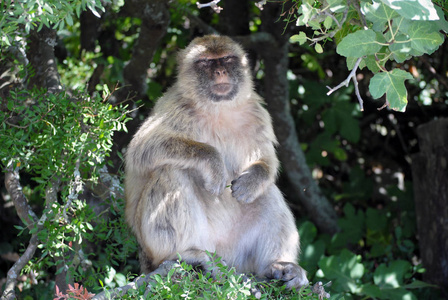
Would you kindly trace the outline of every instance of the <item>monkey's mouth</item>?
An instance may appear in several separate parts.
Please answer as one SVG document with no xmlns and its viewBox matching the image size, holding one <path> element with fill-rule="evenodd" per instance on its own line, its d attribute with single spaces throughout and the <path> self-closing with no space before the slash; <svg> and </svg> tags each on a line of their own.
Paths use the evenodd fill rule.
<svg viewBox="0 0 448 300">
<path fill-rule="evenodd" d="M 228 83 L 219 83 L 221 84 L 216 84 L 212 86 L 212 91 L 214 94 L 221 95 L 227 95 L 232 89 L 232 85 Z"/>
</svg>

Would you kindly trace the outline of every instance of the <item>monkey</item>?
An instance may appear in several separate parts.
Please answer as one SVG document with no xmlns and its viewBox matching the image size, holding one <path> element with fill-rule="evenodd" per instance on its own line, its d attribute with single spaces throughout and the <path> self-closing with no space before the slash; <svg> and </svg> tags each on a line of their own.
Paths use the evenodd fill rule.
<svg viewBox="0 0 448 300">
<path fill-rule="evenodd" d="M 247 56 L 241 46 L 229 37 L 217 35 L 207 35 L 194 39 L 178 56 L 178 76 L 175 82 L 156 103 L 152 111 L 133 137 L 126 150 L 125 157 L 125 218 L 140 244 L 139 256 L 142 272 L 147 273 L 154 270 L 164 261 L 177 259 L 179 255 L 183 261 L 208 268 L 211 260 L 207 253 L 216 253 L 225 263 L 240 272 L 254 274 L 258 276 L 283 280 L 289 289 L 308 285 L 306 271 L 297 264 L 299 251 L 299 234 L 291 211 L 275 182 L 279 165 L 275 148 L 278 144 L 273 130 L 271 118 L 264 106 L 264 101 L 255 91 Z"/>
</svg>

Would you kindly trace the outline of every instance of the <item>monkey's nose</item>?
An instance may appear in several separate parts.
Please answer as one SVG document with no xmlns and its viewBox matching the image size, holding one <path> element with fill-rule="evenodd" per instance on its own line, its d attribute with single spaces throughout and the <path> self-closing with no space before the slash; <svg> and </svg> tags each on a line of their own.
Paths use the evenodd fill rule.
<svg viewBox="0 0 448 300">
<path fill-rule="evenodd" d="M 217 69 L 216 71 L 215 69 L 215 74 L 219 76 L 223 76 L 228 74 L 227 73 L 225 69 Z"/>
</svg>

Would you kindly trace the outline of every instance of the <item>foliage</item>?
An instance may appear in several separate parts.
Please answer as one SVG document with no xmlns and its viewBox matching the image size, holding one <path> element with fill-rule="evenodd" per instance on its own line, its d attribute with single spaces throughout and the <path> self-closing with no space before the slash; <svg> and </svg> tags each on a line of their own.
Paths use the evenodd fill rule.
<svg viewBox="0 0 448 300">
<path fill-rule="evenodd" d="M 407 104 L 407 92 L 404 82 L 413 78 L 411 74 L 388 62 L 402 63 L 411 58 L 433 53 L 444 41 L 444 36 L 440 31 L 448 32 L 448 25 L 442 9 L 428 0 L 424 1 L 409 1 L 403 0 L 391 1 L 387 0 L 361 1 L 359 5 L 341 0 L 323 1 L 308 0 L 304 1 L 296 1 L 296 25 L 310 27 L 313 31 L 308 34 L 302 31 L 291 37 L 291 42 L 302 44 L 309 40 L 315 47 L 318 53 L 322 53 L 321 41 L 334 38 L 337 43 L 336 53 L 346 58 L 348 70 L 367 67 L 374 74 L 369 86 L 369 90 L 373 98 L 377 99 L 386 94 L 386 105 L 395 110 L 405 111 Z M 351 74 L 362 109 L 362 100 L 357 89 L 357 79 Z"/>
<path fill-rule="evenodd" d="M 419 265 L 412 265 L 409 261 L 415 247 L 412 238 L 415 234 L 415 228 L 404 232 L 403 228 L 409 226 L 403 221 L 402 215 L 410 212 L 399 212 L 390 207 L 383 210 L 394 213 L 386 216 L 383 211 L 369 208 L 365 214 L 363 210 L 356 210 L 350 202 L 344 206 L 344 216 L 338 221 L 342 231 L 331 237 L 323 235 L 317 235 L 317 230 L 313 224 L 307 221 L 303 222 L 299 227 L 302 241 L 302 264 L 310 273 L 310 280 L 332 281 L 332 285 L 329 289 L 333 298 L 343 297 L 350 299 L 355 296 L 380 299 L 420 299 L 414 292 L 416 288 L 429 288 L 433 286 L 418 279 L 418 275 L 425 270 Z M 347 245 L 358 252 L 365 252 L 363 256 L 359 255 L 348 249 Z M 395 248 L 390 245 L 397 245 Z M 394 225 L 398 222 L 398 226 Z"/>
<path fill-rule="evenodd" d="M 2 13 L 0 19 L 0 33 L 1 39 L 0 44 L 2 47 L 11 45 L 17 36 L 20 36 L 19 32 L 23 32 L 27 34 L 34 29 L 41 30 L 44 26 L 62 30 L 67 25 L 72 26 L 74 22 L 75 17 L 79 18 L 82 11 L 89 9 L 95 16 L 101 17 L 97 10 L 104 11 L 103 3 L 98 0 L 64 1 L 59 1 L 55 0 L 49 1 L 39 1 L 35 0 L 27 1 L 23 1 L 5 0 L 0 2 L 0 10 Z"/>
<path fill-rule="evenodd" d="M 341 232 L 333 236 L 321 234 L 312 223 L 302 219 L 299 226 L 302 248 L 301 265 L 308 271 L 311 282 L 322 281 L 333 298 L 424 299 L 435 290 L 422 281 L 418 248 L 411 182 L 406 181 L 403 187 L 383 181 L 386 171 L 406 173 L 410 153 L 415 152 L 415 127 L 437 111 L 441 115 L 446 114 L 446 91 L 442 79 L 429 73 L 415 58 L 436 51 L 445 39 L 440 32 L 448 29 L 441 8 L 428 1 L 353 1 L 331 0 L 323 1 L 299 0 L 286 16 L 289 21 L 295 20 L 301 31 L 292 37 L 290 83 L 292 108 L 307 161 L 326 196 L 333 200 L 340 215 Z M 20 171 L 23 190 L 34 210 L 43 216 L 34 224 L 16 225 L 17 230 L 4 231 L 6 243 L 0 243 L 0 255 L 6 253 L 5 244 L 11 252 L 21 252 L 28 243 L 30 232 L 39 236 L 39 249 L 23 271 L 30 278 L 36 274 L 37 283 L 28 279 L 23 283 L 20 298 L 50 299 L 55 288 L 54 276 L 67 271 L 69 277 L 85 286 L 71 285 L 71 293 L 97 292 L 125 285 L 139 269 L 134 258 L 137 246 L 123 220 L 124 202 L 120 197 L 111 197 L 105 201 L 92 202 L 87 187 L 92 187 L 104 173 L 117 131 L 126 131 L 126 107 L 109 104 L 108 87 L 124 81 L 123 68 L 132 57 L 142 22 L 139 18 L 107 9 L 98 30 L 101 35 L 93 52 L 83 50 L 80 41 L 80 12 L 87 8 L 96 15 L 104 9 L 100 1 L 1 1 L 0 28 L 2 50 L 0 64 L 2 71 L 18 40 L 25 51 L 26 34 L 47 25 L 58 30 L 59 41 L 67 54 L 57 56 L 59 74 L 67 91 L 54 94 L 43 90 L 13 89 L 14 85 L 0 73 L 1 121 L 0 136 L 2 168 L 9 164 Z M 231 295 L 238 299 L 253 298 L 248 293 L 255 285 L 266 299 L 314 299 L 306 288 L 298 293 L 285 291 L 281 283 L 261 283 L 226 269 L 220 270 L 223 276 L 216 280 L 182 263 L 166 277 L 154 276 L 150 297 L 192 298 Z M 153 59 L 148 75 L 145 105 L 150 108 L 175 75 L 175 51 L 184 47 L 198 30 L 186 16 L 192 14 L 218 26 L 221 17 L 197 11 L 194 1 L 171 2 L 171 25 Z M 375 98 L 385 97 L 390 108 L 402 111 L 412 105 L 407 103 L 408 92 L 427 106 L 416 114 L 401 114 L 401 120 L 392 112 L 360 112 L 351 95 L 357 86 L 337 90 L 328 97 L 323 86 L 343 76 L 338 71 L 338 55 L 344 56 L 348 70 L 361 70 L 368 84 L 358 83 Z M 106 92 L 102 97 L 73 91 L 82 90 L 100 67 L 105 68 L 94 90 Z M 11 65 L 19 71 L 14 78 L 25 86 L 33 72 L 16 58 Z M 262 30 L 260 14 L 252 9 L 249 29 L 254 34 Z M 128 292 L 123 299 L 144 298 L 146 287 Z M 263 77 L 263 63 L 255 62 L 256 73 Z M 122 192 L 119 172 L 113 187 Z M 2 89 L 11 84 L 6 101 Z M 417 79 L 411 68 L 418 68 L 421 76 Z M 19 222 L 2 220 L 9 227 Z M 338 43 L 333 54 L 331 39 Z M 144 118 L 146 112 L 134 115 L 138 119 Z M 381 168 L 384 174 L 375 174 L 375 168 Z M 52 188 L 55 192 L 55 200 L 51 198 Z M 432 112 L 427 104 L 435 104 Z M 329 69 L 333 70 L 334 77 L 329 76 Z M 119 170 L 120 161 L 113 166 Z M 288 199 L 294 204 L 294 195 Z M 378 189 L 385 190 L 378 196 Z"/>
<path fill-rule="evenodd" d="M 72 177 L 66 174 L 75 174 L 77 167 L 84 175 L 92 170 L 92 176 L 89 180 L 94 182 L 112 147 L 112 138 L 115 131 L 126 130 L 124 123 L 127 119 L 120 106 L 104 105 L 107 98 L 103 99 L 99 98 L 94 99 L 81 95 L 74 98 L 64 92 L 55 94 L 40 90 L 29 91 L 25 90 L 13 91 L 7 101 L 7 110 L 0 112 L 0 120 L 2 124 L 0 135 L 0 141 L 3 146 L 0 151 L 3 165 L 13 164 L 39 176 L 35 178 L 41 191 L 45 191 L 52 179 L 59 179 L 65 182 L 69 181 Z M 69 195 L 69 190 L 62 190 L 63 195 Z M 13 123 L 13 119 L 18 121 Z"/>
<path fill-rule="evenodd" d="M 75 97 L 63 92 L 55 94 L 42 90 L 24 90 L 12 91 L 6 103 L 6 109 L 0 112 L 1 128 L 0 132 L 1 154 L 3 167 L 10 165 L 32 175 L 28 196 L 35 203 L 44 208 L 40 220 L 34 224 L 27 224 L 31 234 L 38 234 L 40 254 L 28 263 L 25 272 L 44 270 L 56 267 L 57 273 L 67 270 L 76 275 L 75 278 L 89 283 L 85 276 L 94 275 L 90 280 L 96 281 L 95 269 L 100 273 L 111 264 L 117 264 L 116 260 L 125 261 L 127 251 L 135 251 L 135 240 L 129 237 L 123 218 L 123 199 L 112 199 L 109 207 L 101 208 L 102 212 L 98 216 L 93 209 L 92 204 L 88 205 L 80 196 L 84 191 L 84 185 L 94 185 L 104 170 L 112 145 L 113 132 L 126 130 L 125 123 L 128 119 L 125 106 L 119 105 L 113 106 L 106 102 L 109 96 L 107 87 L 103 97 L 98 96 L 90 97 L 78 92 Z M 90 243 L 108 243 L 104 249 L 107 259 L 96 259 L 93 263 L 87 259 L 91 250 Z M 16 226 L 20 231 L 19 235 L 29 230 L 22 226 Z M 125 248 L 117 252 L 117 244 Z M 109 214 L 110 219 L 100 216 Z"/>
<path fill-rule="evenodd" d="M 120 295 L 121 299 L 140 299 L 144 296 L 147 299 L 292 299 L 318 299 L 318 296 L 312 293 L 309 287 L 298 290 L 287 290 L 281 281 L 260 281 L 255 278 L 242 274 L 236 272 L 234 268 L 230 268 L 221 263 L 221 258 L 211 256 L 212 260 L 208 263 L 219 270 L 216 276 L 212 276 L 210 272 L 205 273 L 200 269 L 195 268 L 188 264 L 179 260 L 169 272 L 167 276 L 161 276 L 158 274 L 151 275 L 151 279 L 148 286 L 143 285 L 138 289 L 128 291 L 126 295 Z"/>
</svg>

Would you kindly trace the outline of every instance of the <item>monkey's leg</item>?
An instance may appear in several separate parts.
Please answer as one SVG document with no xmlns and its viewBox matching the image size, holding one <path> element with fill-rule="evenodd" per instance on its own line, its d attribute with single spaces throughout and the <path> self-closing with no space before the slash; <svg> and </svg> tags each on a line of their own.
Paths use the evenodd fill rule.
<svg viewBox="0 0 448 300">
<path fill-rule="evenodd" d="M 247 205 L 246 209 L 249 212 L 246 225 L 248 229 L 242 235 L 241 241 L 244 245 L 246 253 L 242 256 L 247 258 L 247 262 L 252 263 L 257 275 L 283 280 L 288 288 L 298 288 L 308 284 L 305 271 L 297 264 L 299 248 L 299 237 L 293 216 L 286 203 L 280 191 L 275 185 L 271 185 L 263 194 L 252 203 Z"/>
<path fill-rule="evenodd" d="M 185 262 L 199 264 L 205 267 L 210 260 L 205 251 L 214 252 L 215 248 L 209 232 L 208 220 L 204 206 L 201 201 L 197 179 L 186 171 L 167 166 L 156 171 L 150 177 L 143 192 L 142 198 L 137 209 L 139 229 L 138 239 L 142 249 L 141 254 L 142 270 L 147 272 L 156 268 L 165 260 L 177 260 L 179 254 Z"/>
</svg>

